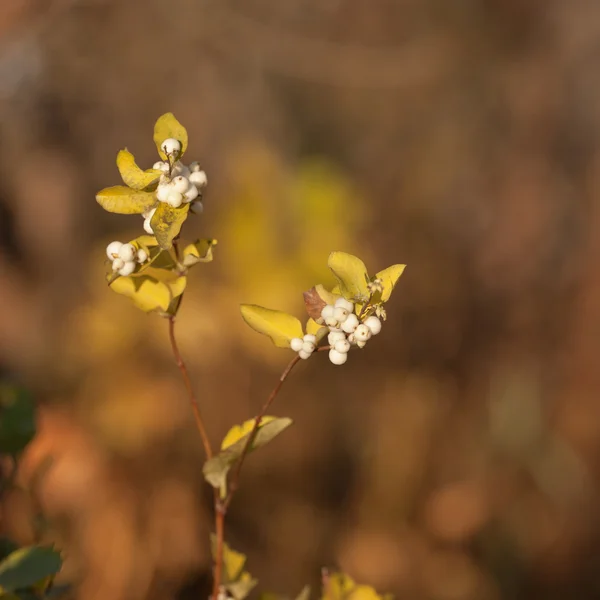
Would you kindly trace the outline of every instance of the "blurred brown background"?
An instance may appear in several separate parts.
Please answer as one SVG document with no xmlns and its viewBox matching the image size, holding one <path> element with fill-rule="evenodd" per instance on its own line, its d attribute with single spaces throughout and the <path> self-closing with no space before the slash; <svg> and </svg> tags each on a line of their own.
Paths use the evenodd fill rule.
<svg viewBox="0 0 600 600">
<path fill-rule="evenodd" d="M 0 361 L 5 376 L 17 377 L 38 395 L 41 429 L 22 466 L 25 482 L 48 454 L 54 462 L 39 485 L 37 499 L 67 557 L 63 578 L 76 584 L 76 597 L 87 600 L 199 597 L 208 570 L 209 499 L 200 476 L 202 453 L 179 376 L 169 351 L 165 321 L 142 314 L 104 285 L 104 246 L 113 239 L 129 239 L 141 233 L 141 218 L 104 214 L 93 198 L 99 188 L 119 182 L 113 158 L 125 144 L 145 167 L 155 161 L 151 127 L 161 112 L 174 111 L 192 138 L 187 158 L 200 160 L 209 177 L 204 216 L 188 221 L 187 237 L 217 237 L 216 261 L 193 272 L 179 320 L 178 334 L 215 441 L 258 409 L 290 356 L 244 326 L 237 305 L 245 301 L 302 313 L 302 291 L 327 278 L 326 257 L 334 248 L 360 254 L 373 272 L 397 261 L 409 264 L 388 307 L 388 321 L 381 335 L 345 368 L 335 368 L 321 355 L 297 368 L 272 412 L 295 418 L 295 427 L 250 460 L 229 519 L 227 540 L 246 554 L 262 589 L 295 594 L 305 582 L 317 583 L 321 565 L 342 568 L 359 580 L 408 599 L 600 598 L 600 511 L 598 507 L 600 449 L 600 4 L 592 0 L 323 0 L 317 1 L 152 0 L 2 0 L 0 8 Z M 1 528 L 24 543 L 33 538 L 31 498 L 16 492 L 4 501 Z"/>
</svg>

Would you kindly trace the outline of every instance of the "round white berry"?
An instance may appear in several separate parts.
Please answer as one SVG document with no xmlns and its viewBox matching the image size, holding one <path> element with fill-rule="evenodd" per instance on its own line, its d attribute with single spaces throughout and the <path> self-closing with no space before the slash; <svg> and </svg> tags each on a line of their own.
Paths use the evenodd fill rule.
<svg viewBox="0 0 600 600">
<path fill-rule="evenodd" d="M 305 334 L 303 338 L 304 342 L 309 342 L 315 344 L 316 344 L 316 336 L 313 334 Z"/>
<path fill-rule="evenodd" d="M 346 339 L 346 336 L 344 332 L 338 331 L 333 331 L 328 334 L 328 343 L 333 346 L 337 341 Z"/>
<path fill-rule="evenodd" d="M 187 203 L 191 202 L 197 198 L 199 194 L 198 189 L 193 185 L 192 184 L 184 194 L 184 202 Z"/>
<path fill-rule="evenodd" d="M 204 209 L 204 207 L 202 201 L 198 200 L 197 201 L 193 201 L 190 206 L 190 211 L 195 214 L 202 214 Z"/>
<path fill-rule="evenodd" d="M 120 258 L 115 258 L 113 261 L 112 265 L 112 269 L 113 271 L 117 271 L 119 270 L 124 266 L 125 262 Z"/>
<path fill-rule="evenodd" d="M 119 241 L 113 241 L 107 246 L 106 251 L 107 257 L 111 260 L 113 260 L 117 255 L 118 257 L 120 249 L 123 245 L 123 243 Z"/>
<path fill-rule="evenodd" d="M 119 251 L 119 257 L 125 262 L 133 261 L 136 254 L 136 249 L 132 244 L 128 243 L 123 245 Z"/>
<path fill-rule="evenodd" d="M 338 323 L 342 323 L 347 319 L 349 315 L 349 311 L 345 308 L 341 307 L 335 307 L 334 310 L 333 316 Z"/>
<path fill-rule="evenodd" d="M 331 362 L 335 365 L 343 365 L 347 361 L 348 355 L 347 353 L 341 353 L 334 348 L 329 351 L 329 358 Z"/>
<path fill-rule="evenodd" d="M 381 331 L 382 325 L 381 321 L 377 316 L 372 315 L 367 318 L 364 323 L 369 329 L 373 335 L 377 335 Z"/>
<path fill-rule="evenodd" d="M 174 189 L 183 194 L 189 189 L 190 183 L 186 177 L 179 175 L 172 180 L 172 185 Z"/>
<path fill-rule="evenodd" d="M 356 341 L 356 345 L 360 348 L 364 348 L 365 347 L 367 342 L 365 341 Z"/>
<path fill-rule="evenodd" d="M 306 352 L 311 353 L 315 350 L 315 344 L 309 341 L 304 341 L 302 347 L 302 351 Z"/>
<path fill-rule="evenodd" d="M 200 190 L 207 186 L 207 176 L 204 171 L 198 170 L 199 171 L 194 171 L 190 174 L 189 178 L 192 183 Z"/>
<path fill-rule="evenodd" d="M 334 348 L 336 351 L 341 353 L 345 353 L 349 352 L 351 346 L 350 342 L 346 339 L 335 341 Z"/>
<path fill-rule="evenodd" d="M 162 202 L 168 202 L 168 197 L 172 190 L 173 189 L 170 183 L 162 183 L 158 185 L 156 192 L 157 199 Z"/>
<path fill-rule="evenodd" d="M 161 143 L 161 148 L 165 154 L 170 155 L 178 155 L 181 151 L 182 146 L 180 141 L 173 138 L 168 138 Z"/>
<path fill-rule="evenodd" d="M 200 171 L 200 166 L 198 162 L 196 161 L 192 161 L 194 162 L 190 163 L 189 168 L 192 173 Z"/>
<path fill-rule="evenodd" d="M 118 271 L 120 276 L 128 276 L 132 274 L 135 270 L 137 264 L 133 261 L 126 261 L 123 267 Z"/>
<path fill-rule="evenodd" d="M 144 224 L 143 227 L 146 232 L 150 235 L 154 235 L 154 232 L 151 226 L 151 217 L 149 217 L 144 220 Z"/>
<path fill-rule="evenodd" d="M 154 168 L 153 169 L 162 171 L 164 173 L 168 172 L 169 168 L 169 166 L 167 162 L 159 161 L 155 163 L 154 164 L 152 168 Z"/>
<path fill-rule="evenodd" d="M 172 189 L 169 194 L 167 199 L 167 203 L 173 207 L 177 208 L 181 206 L 183 202 L 183 197 L 182 193 L 174 189 Z"/>
<path fill-rule="evenodd" d="M 372 334 L 369 328 L 364 324 L 359 324 L 354 333 L 354 339 L 358 342 L 365 342 L 369 340 Z"/>
<path fill-rule="evenodd" d="M 137 251 L 137 255 L 136 257 L 138 262 L 141 264 L 147 261 L 148 259 L 148 254 L 146 250 L 142 248 L 141 248 Z"/>
<path fill-rule="evenodd" d="M 354 308 L 354 304 L 348 300 L 342 297 L 340 297 L 335 301 L 335 305 L 336 309 L 338 307 L 345 308 L 349 313 L 353 312 Z"/>
<path fill-rule="evenodd" d="M 294 338 L 290 341 L 290 345 L 291 349 L 295 352 L 299 352 L 301 349 L 302 351 L 303 344 L 303 340 L 300 338 Z"/>
<path fill-rule="evenodd" d="M 328 317 L 326 318 L 325 319 L 325 324 L 333 330 L 339 330 L 338 326 L 339 324 L 337 320 L 333 317 Z"/>
<path fill-rule="evenodd" d="M 347 333 L 353 333 L 359 324 L 358 317 L 352 312 L 341 325 L 342 330 Z"/>
<path fill-rule="evenodd" d="M 305 350 L 301 349 L 298 354 L 301 359 L 305 360 L 309 358 L 312 354 L 312 352 L 306 352 Z"/>
<path fill-rule="evenodd" d="M 172 174 L 178 176 L 182 176 L 188 179 L 191 173 L 189 168 L 184 164 L 179 161 L 177 161 L 173 166 L 172 170 Z"/>
<path fill-rule="evenodd" d="M 322 310 L 321 312 L 321 316 L 325 321 L 329 318 L 333 318 L 334 311 L 334 307 L 331 305 L 325 305 Z"/>
</svg>

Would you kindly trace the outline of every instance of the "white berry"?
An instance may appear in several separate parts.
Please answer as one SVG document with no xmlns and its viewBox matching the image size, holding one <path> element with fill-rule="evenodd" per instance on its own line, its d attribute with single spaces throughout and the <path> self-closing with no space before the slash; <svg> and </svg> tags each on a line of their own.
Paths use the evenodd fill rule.
<svg viewBox="0 0 600 600">
<path fill-rule="evenodd" d="M 182 147 L 181 142 L 173 138 L 168 138 L 161 143 L 161 148 L 165 154 L 170 155 L 178 155 L 180 152 Z"/>
<path fill-rule="evenodd" d="M 185 177 L 186 179 L 189 178 L 191 172 L 190 171 L 188 167 L 179 161 L 177 161 L 173 167 L 172 172 L 173 175 L 179 175 Z"/>
<path fill-rule="evenodd" d="M 372 334 L 369 328 L 364 324 L 359 324 L 354 333 L 354 339 L 358 342 L 365 342 L 369 340 Z"/>
<path fill-rule="evenodd" d="M 345 308 L 349 313 L 353 312 L 354 308 L 354 304 L 348 300 L 342 297 L 340 297 L 335 301 L 335 305 L 336 309 L 338 307 Z"/>
<path fill-rule="evenodd" d="M 148 259 L 148 254 L 146 250 L 142 248 L 140 248 L 137 252 L 137 261 L 141 264 L 147 261 Z"/>
<path fill-rule="evenodd" d="M 335 320 L 339 323 L 343 323 L 348 317 L 349 316 L 349 312 L 346 308 L 340 307 L 335 307 L 334 310 L 333 316 Z"/>
<path fill-rule="evenodd" d="M 338 331 L 333 331 L 328 334 L 328 343 L 333 346 L 337 341 L 346 339 L 346 336 L 344 332 Z"/>
<path fill-rule="evenodd" d="M 153 168 L 152 166 L 153 169 L 162 171 L 164 173 L 168 172 L 169 168 L 169 167 L 168 163 L 161 161 L 157 161 L 159 162 L 154 163 Z"/>
<path fill-rule="evenodd" d="M 176 177 L 172 180 L 172 184 L 173 188 L 183 194 L 187 191 L 190 186 L 190 183 L 187 178 L 180 175 Z"/>
<path fill-rule="evenodd" d="M 170 183 L 162 183 L 158 185 L 156 192 L 157 199 L 162 202 L 168 202 L 168 197 L 172 190 L 173 189 Z"/>
<path fill-rule="evenodd" d="M 118 256 L 120 250 L 123 245 L 123 243 L 119 241 L 113 241 L 107 246 L 106 251 L 107 257 L 111 260 L 112 260 L 117 256 Z"/>
<path fill-rule="evenodd" d="M 128 244 L 123 244 L 119 252 L 119 257 L 125 262 L 133 261 L 136 254 L 136 248 L 131 244 L 127 243 Z"/>
<path fill-rule="evenodd" d="M 313 334 L 305 334 L 303 340 L 306 342 L 312 342 L 310 343 L 316 344 L 316 336 Z"/>
<path fill-rule="evenodd" d="M 372 315 L 367 318 L 364 323 L 369 329 L 373 335 L 377 335 L 381 331 L 382 325 L 381 320 L 377 317 Z"/>
<path fill-rule="evenodd" d="M 290 342 L 290 346 L 293 351 L 298 352 L 303 349 L 302 348 L 303 344 L 303 340 L 300 338 L 293 338 Z"/>
<path fill-rule="evenodd" d="M 193 201 L 190 206 L 190 211 L 195 214 L 201 214 L 203 213 L 204 207 L 202 201 L 196 200 L 198 201 Z"/>
<path fill-rule="evenodd" d="M 190 163 L 189 168 L 191 172 L 196 172 L 200 171 L 200 166 L 198 162 L 197 161 L 193 161 L 195 162 Z"/>
<path fill-rule="evenodd" d="M 298 354 L 299 354 L 299 357 L 304 360 L 309 359 L 312 354 L 312 352 L 306 352 L 305 350 L 301 349 Z"/>
<path fill-rule="evenodd" d="M 342 340 L 335 341 L 334 348 L 336 351 L 341 353 L 345 353 L 349 352 L 350 348 L 350 343 L 346 338 Z"/>
<path fill-rule="evenodd" d="M 315 349 L 315 344 L 309 341 L 304 341 L 301 350 L 308 353 L 312 353 Z"/>
<path fill-rule="evenodd" d="M 331 305 L 325 305 L 322 310 L 321 312 L 321 316 L 325 321 L 330 318 L 333 318 L 334 311 L 334 307 Z"/>
<path fill-rule="evenodd" d="M 360 348 L 364 348 L 365 347 L 367 342 L 365 341 L 356 341 L 356 345 Z"/>
<path fill-rule="evenodd" d="M 342 353 L 338 351 L 334 348 L 329 351 L 329 358 L 331 362 L 335 365 L 343 365 L 347 361 L 348 355 L 347 353 Z"/>
<path fill-rule="evenodd" d="M 358 317 L 352 312 L 341 325 L 342 330 L 347 333 L 353 333 L 359 324 Z"/>
<path fill-rule="evenodd" d="M 169 194 L 167 199 L 167 203 L 173 207 L 177 208 L 181 206 L 183 202 L 183 194 L 175 189 L 172 189 Z"/>
<path fill-rule="evenodd" d="M 193 185 L 192 184 L 184 194 L 184 202 L 187 203 L 191 202 L 197 198 L 199 194 L 198 189 Z"/>
<path fill-rule="evenodd" d="M 207 186 L 207 176 L 205 172 L 198 170 L 199 171 L 194 171 L 190 174 L 189 179 L 198 189 L 202 189 Z"/>
<path fill-rule="evenodd" d="M 115 258 L 113 261 L 112 265 L 112 269 L 113 271 L 117 271 L 119 270 L 124 266 L 125 262 L 120 258 Z"/>
<path fill-rule="evenodd" d="M 125 262 L 123 267 L 119 270 L 119 275 L 123 276 L 127 276 L 132 274 L 135 270 L 137 264 L 133 261 L 128 261 L 126 262 Z"/>
</svg>

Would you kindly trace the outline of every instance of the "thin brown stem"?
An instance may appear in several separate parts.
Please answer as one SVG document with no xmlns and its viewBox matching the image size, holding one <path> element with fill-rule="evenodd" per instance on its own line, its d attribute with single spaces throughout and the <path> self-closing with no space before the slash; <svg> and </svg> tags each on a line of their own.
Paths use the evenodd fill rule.
<svg viewBox="0 0 600 600">
<path fill-rule="evenodd" d="M 258 432 L 262 420 L 270 406 L 277 396 L 288 376 L 295 366 L 302 359 L 296 354 L 293 359 L 288 364 L 282 373 L 277 383 L 256 417 L 252 429 L 244 447 L 230 481 L 227 495 L 223 503 L 224 510 L 226 511 L 238 486 L 241 472 L 244 463 Z"/>
<path fill-rule="evenodd" d="M 201 413 L 199 404 L 195 396 L 187 368 L 180 353 L 175 336 L 175 315 L 168 318 L 169 324 L 169 334 L 172 351 L 186 388 L 195 419 L 196 425 L 201 437 L 207 459 L 212 458 L 212 450 Z"/>
<path fill-rule="evenodd" d="M 219 499 L 218 494 L 215 494 L 215 530 L 216 538 L 215 561 L 212 596 L 212 600 L 218 600 L 221 584 L 224 559 L 225 520 L 226 509 Z"/>
</svg>

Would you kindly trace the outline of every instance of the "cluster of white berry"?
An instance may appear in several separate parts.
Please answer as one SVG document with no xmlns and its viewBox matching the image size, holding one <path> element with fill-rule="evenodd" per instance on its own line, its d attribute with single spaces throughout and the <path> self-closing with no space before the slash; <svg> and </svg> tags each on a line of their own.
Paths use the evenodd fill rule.
<svg viewBox="0 0 600 600">
<path fill-rule="evenodd" d="M 329 359 L 334 365 L 343 365 L 347 360 L 348 352 L 353 345 L 363 348 L 371 337 L 378 334 L 381 330 L 382 324 L 381 320 L 375 315 L 368 316 L 361 321 L 354 311 L 354 304 L 345 298 L 340 297 L 336 300 L 334 305 L 326 305 L 321 312 L 321 318 L 317 321 L 324 324 L 329 328 L 328 341 L 330 346 Z M 290 343 L 291 349 L 299 353 L 300 358 L 305 359 L 309 358 L 316 348 L 316 339 L 314 335 L 306 334 L 303 339 L 294 337 Z"/>
<path fill-rule="evenodd" d="M 316 336 L 311 334 L 307 334 L 302 338 L 293 338 L 290 343 L 291 349 L 299 354 L 300 358 L 304 359 L 308 359 L 312 354 L 316 348 Z"/>
<path fill-rule="evenodd" d="M 203 211 L 203 205 L 201 199 L 201 193 L 207 184 L 207 177 L 205 172 L 201 170 L 198 162 L 194 162 L 189 165 L 185 165 L 175 158 L 181 153 L 181 144 L 178 140 L 170 138 L 162 143 L 161 148 L 168 157 L 169 161 L 158 161 L 153 165 L 153 169 L 163 171 L 156 192 L 156 196 L 158 200 L 177 208 L 187 203 L 191 203 L 190 210 L 197 215 Z M 144 225 L 145 231 L 151 235 L 154 233 L 151 227 L 151 220 L 156 208 L 141 215 L 145 218 Z"/>
<path fill-rule="evenodd" d="M 123 243 L 119 241 L 113 241 L 107 247 L 106 252 L 107 256 L 112 262 L 112 270 L 122 276 L 129 276 L 134 272 L 138 264 L 142 264 L 148 260 L 148 253 L 142 248 L 136 250 L 135 246 L 129 243 Z"/>
</svg>

